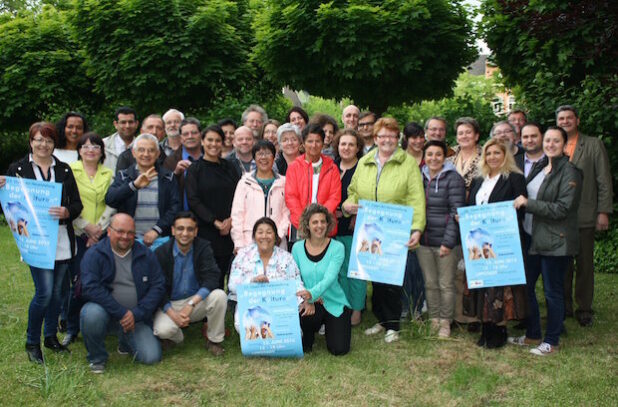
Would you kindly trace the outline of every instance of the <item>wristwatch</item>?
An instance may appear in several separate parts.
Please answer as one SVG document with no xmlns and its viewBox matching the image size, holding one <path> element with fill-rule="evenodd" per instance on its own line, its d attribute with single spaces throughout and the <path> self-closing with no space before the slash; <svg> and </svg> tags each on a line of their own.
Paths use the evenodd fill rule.
<svg viewBox="0 0 618 407">
<path fill-rule="evenodd" d="M 193 306 L 191 307 L 195 307 L 196 304 L 195 303 L 193 299 L 192 299 L 188 301 L 188 305 Z"/>
</svg>

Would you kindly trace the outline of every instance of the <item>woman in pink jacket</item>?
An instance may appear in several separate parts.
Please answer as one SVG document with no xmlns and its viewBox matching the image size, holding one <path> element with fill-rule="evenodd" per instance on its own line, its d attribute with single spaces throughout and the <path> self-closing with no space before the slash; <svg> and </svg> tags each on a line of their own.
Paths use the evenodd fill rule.
<svg viewBox="0 0 618 407">
<path fill-rule="evenodd" d="M 237 185 L 232 205 L 231 216 L 232 221 L 231 236 L 234 243 L 234 253 L 243 248 L 253 243 L 252 231 L 256 221 L 265 216 L 271 218 L 275 223 L 282 242 L 280 246 L 286 248 L 285 236 L 290 223 L 289 217 L 290 213 L 285 202 L 285 186 L 286 178 L 277 174 L 273 171 L 273 165 L 275 154 L 275 146 L 268 140 L 258 140 L 251 151 L 256 165 L 256 170 L 243 176 Z"/>
</svg>

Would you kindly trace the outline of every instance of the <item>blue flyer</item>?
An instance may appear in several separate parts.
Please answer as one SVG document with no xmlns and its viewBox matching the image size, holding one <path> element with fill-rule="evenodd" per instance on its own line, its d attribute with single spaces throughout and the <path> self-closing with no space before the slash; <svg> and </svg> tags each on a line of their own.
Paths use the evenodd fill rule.
<svg viewBox="0 0 618 407">
<path fill-rule="evenodd" d="M 0 189 L 0 202 L 8 224 L 11 230 L 24 262 L 31 266 L 46 269 L 53 269 L 56 255 L 59 221 L 50 216 L 48 212 L 50 208 L 60 206 L 62 190 L 62 183 L 48 182 L 12 177 L 6 177 L 6 185 Z"/>
<path fill-rule="evenodd" d="M 357 215 L 348 270 L 348 277 L 359 279 L 401 286 L 403 282 L 408 251 L 407 242 L 409 241 L 413 215 L 413 208 L 405 206 L 369 201 L 359 200 L 360 207 Z"/>
<path fill-rule="evenodd" d="M 241 351 L 244 356 L 292 357 L 303 357 L 298 302 L 296 294 L 298 283 L 294 280 L 284 280 L 265 283 L 258 283 L 239 285 L 237 289 L 238 313 L 240 328 Z"/>
<path fill-rule="evenodd" d="M 506 201 L 489 204 L 458 208 L 460 231 L 468 285 L 469 289 L 501 286 L 525 284 L 525 273 L 516 211 L 513 205 L 513 201 Z"/>
</svg>

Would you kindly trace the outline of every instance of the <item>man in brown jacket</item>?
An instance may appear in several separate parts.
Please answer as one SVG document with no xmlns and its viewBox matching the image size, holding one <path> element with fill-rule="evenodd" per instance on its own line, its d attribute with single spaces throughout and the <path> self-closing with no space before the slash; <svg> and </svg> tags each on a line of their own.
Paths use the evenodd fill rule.
<svg viewBox="0 0 618 407">
<path fill-rule="evenodd" d="M 608 156 L 603 142 L 599 138 L 586 136 L 578 131 L 579 119 L 577 111 L 573 106 L 566 105 L 556 108 L 556 123 L 567 132 L 568 140 L 564 153 L 570 157 L 570 161 L 583 172 L 583 184 L 578 216 L 580 239 L 579 253 L 576 257 L 575 268 L 572 263 L 565 279 L 565 309 L 567 316 L 573 316 L 572 281 L 575 273 L 575 300 L 578 307 L 574 315 L 581 326 L 592 326 L 593 318 L 592 306 L 594 287 L 594 279 L 593 268 L 594 236 L 595 230 L 602 231 L 607 230 L 609 225 L 609 216 L 612 212 L 612 181 Z"/>
</svg>

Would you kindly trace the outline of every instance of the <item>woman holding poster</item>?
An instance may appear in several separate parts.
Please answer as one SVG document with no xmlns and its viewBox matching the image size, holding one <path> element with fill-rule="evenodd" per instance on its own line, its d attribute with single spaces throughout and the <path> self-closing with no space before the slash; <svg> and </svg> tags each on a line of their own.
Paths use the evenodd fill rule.
<svg viewBox="0 0 618 407">
<path fill-rule="evenodd" d="M 348 197 L 342 206 L 343 212 L 348 216 L 358 213 L 358 202 L 362 199 L 414 207 L 412 226 L 407 246 L 412 248 L 418 245 L 425 225 L 425 202 L 422 179 L 418 165 L 415 159 L 398 146 L 400 129 L 396 120 L 392 118 L 381 118 L 374 124 L 374 137 L 378 148 L 365 155 L 359 162 L 348 189 Z M 365 331 L 365 335 L 374 335 L 386 330 L 385 341 L 389 343 L 399 340 L 400 317 L 402 309 L 401 298 L 402 287 L 394 285 L 373 282 L 372 309 L 378 320 L 377 324 Z"/>
<path fill-rule="evenodd" d="M 303 212 L 299 220 L 299 234 L 306 239 L 297 241 L 293 246 L 292 253 L 294 259 L 298 265 L 305 288 L 297 293 L 308 303 L 307 310 L 301 319 L 303 352 L 311 352 L 313 346 L 315 334 L 324 323 L 327 348 L 332 355 L 343 355 L 349 352 L 351 337 L 351 309 L 344 292 L 339 283 L 339 272 L 345 257 L 345 250 L 343 244 L 328 237 L 335 226 L 335 219 L 327 208 L 318 204 L 311 204 Z"/>
<path fill-rule="evenodd" d="M 82 205 L 76 183 L 69 165 L 55 158 L 52 153 L 58 140 L 55 126 L 51 123 L 37 122 L 30 127 L 29 134 L 30 153 L 22 159 L 11 164 L 7 172 L 8 176 L 27 178 L 41 181 L 62 183 L 61 206 L 49 208 L 49 214 L 53 217 L 59 219 L 59 226 L 54 269 L 43 269 L 30 266 L 31 272 L 35 287 L 35 293 L 29 307 L 26 347 L 26 351 L 30 360 L 36 363 L 44 363 L 40 344 L 41 327 L 44 321 L 44 346 L 56 352 L 69 352 L 58 340 L 57 335 L 62 286 L 71 258 L 76 254 L 75 239 L 72 221 L 78 217 L 82 210 Z M 5 178 L 0 176 L 0 188 L 5 186 Z"/>
<path fill-rule="evenodd" d="M 490 348 L 498 348 L 503 346 L 507 340 L 506 320 L 519 319 L 525 319 L 526 305 L 525 286 L 504 286 L 469 290 L 470 301 L 465 301 L 464 314 L 477 317 L 482 323 L 481 339 L 476 343 L 480 346 Z M 480 176 L 474 178 L 470 186 L 470 193 L 468 199 L 468 205 L 480 205 L 497 202 L 513 200 L 520 195 L 527 196 L 525 180 L 523 175 L 516 165 L 513 156 L 506 146 L 496 139 L 491 139 L 483 146 L 479 170 Z M 478 248 L 478 255 L 488 259 L 493 253 L 490 246 Z M 518 222 L 521 236 L 522 221 L 524 213 L 521 209 L 518 213 Z"/>
<path fill-rule="evenodd" d="M 525 207 L 527 214 L 532 214 L 532 225 L 524 224 L 524 228 L 532 227 L 527 231 L 532 237 L 526 272 L 529 312 L 526 335 L 514 338 L 509 338 L 509 342 L 520 346 L 539 344 L 530 353 L 542 356 L 553 354 L 557 349 L 563 322 L 564 308 L 563 288 L 565 275 L 570 260 L 578 251 L 578 219 L 577 215 L 581 192 L 582 174 L 562 152 L 567 142 L 567 133 L 561 127 L 549 127 L 543 138 L 543 151 L 549 160 L 547 166 L 528 183 L 528 198 L 522 194 L 515 199 L 514 206 L 518 209 Z M 547 305 L 547 324 L 545 338 L 541 341 L 542 335 L 539 308 L 536 297 L 535 288 L 539 275 L 542 275 L 545 297 Z"/>
<path fill-rule="evenodd" d="M 275 222 L 270 217 L 262 217 L 255 222 L 252 233 L 253 243 L 240 249 L 232 263 L 228 286 L 230 300 L 237 301 L 237 289 L 240 284 L 261 283 L 267 283 L 272 281 L 297 280 L 297 292 L 304 289 L 299 270 L 291 254 L 279 247 L 280 239 Z M 240 327 L 237 309 L 234 316 L 234 325 L 238 332 Z M 301 316 L 305 313 L 308 303 L 303 302 L 300 307 Z M 312 306 L 310 311 L 314 311 Z"/>
</svg>

